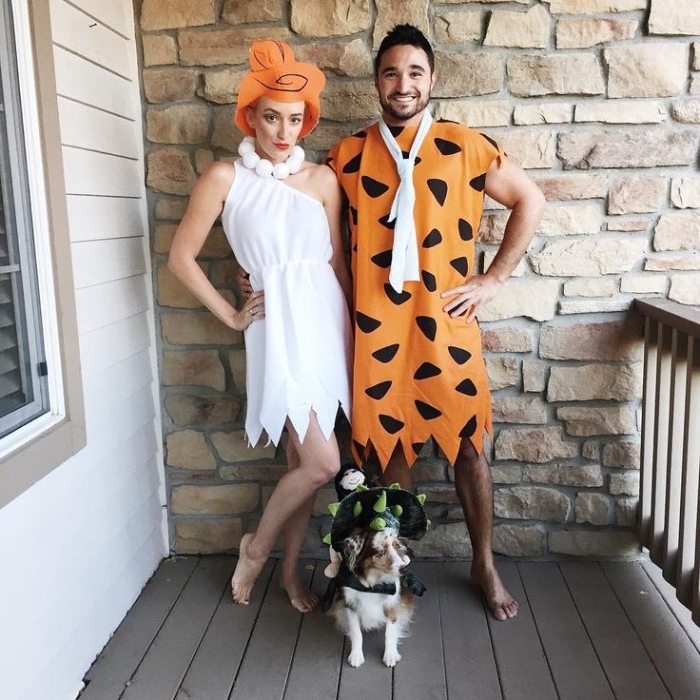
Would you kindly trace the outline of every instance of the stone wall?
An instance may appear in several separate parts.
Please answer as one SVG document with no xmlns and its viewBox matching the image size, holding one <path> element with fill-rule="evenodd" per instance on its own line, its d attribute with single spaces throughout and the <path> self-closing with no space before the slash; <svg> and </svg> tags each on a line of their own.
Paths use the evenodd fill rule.
<svg viewBox="0 0 700 700">
<path fill-rule="evenodd" d="M 549 204 L 527 257 L 502 292 L 481 315 L 488 369 L 494 395 L 495 429 L 492 464 L 495 492 L 495 550 L 516 556 L 634 555 L 638 489 L 641 364 L 640 323 L 629 311 L 635 296 L 668 297 L 685 304 L 700 304 L 700 173 L 700 4 L 695 0 L 400 0 L 141 0 L 137 7 L 142 39 L 143 91 L 155 278 L 161 336 L 162 395 L 174 550 L 183 553 L 236 549 L 241 533 L 253 527 L 277 477 L 285 469 L 284 452 L 268 446 L 247 450 L 243 433 L 245 352 L 240 334 L 227 330 L 172 278 L 165 265 L 169 245 L 196 176 L 213 159 L 234 157 L 240 136 L 231 122 L 237 88 L 251 39 L 265 37 L 289 40 L 300 58 L 317 63 L 328 74 L 321 125 L 306 139 L 305 148 L 317 161 L 338 138 L 376 118 L 377 106 L 371 73 L 371 55 L 388 28 L 405 20 L 424 30 L 436 46 L 439 79 L 434 96 L 435 116 L 459 120 L 490 133 L 537 179 Z M 427 448 L 415 468 L 419 491 L 426 492 L 434 529 L 415 549 L 423 556 L 463 556 L 470 551 L 461 514 L 451 483 L 452 474 L 438 454 Z M 201 253 L 201 265 L 225 294 L 233 295 L 236 264 L 218 227 Z M 483 263 L 487 267 L 502 236 L 506 213 L 491 202 L 479 234 Z M 335 497 L 330 487 L 319 496 L 306 551 L 317 552 L 328 522 L 324 505 Z"/>
</svg>

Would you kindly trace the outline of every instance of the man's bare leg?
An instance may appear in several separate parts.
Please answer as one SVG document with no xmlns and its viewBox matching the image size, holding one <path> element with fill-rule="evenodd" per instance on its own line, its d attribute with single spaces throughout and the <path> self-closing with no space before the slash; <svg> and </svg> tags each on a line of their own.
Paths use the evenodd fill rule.
<svg viewBox="0 0 700 700">
<path fill-rule="evenodd" d="M 292 516 L 296 515 L 308 501 L 314 497 L 318 489 L 334 477 L 339 468 L 339 449 L 334 435 L 327 442 L 317 422 L 315 414 L 311 412 L 309 426 L 302 446 L 296 431 L 288 425 L 289 435 L 299 456 L 299 466 L 286 472 L 280 479 L 264 511 L 256 533 L 245 535 L 241 541 L 239 559 L 231 581 L 233 600 L 239 604 L 248 604 L 252 588 L 277 540 L 282 529 Z"/>
<path fill-rule="evenodd" d="M 401 446 L 397 445 L 388 463 L 386 468 L 379 477 L 380 483 L 384 486 L 389 486 L 394 483 L 398 483 L 402 489 L 410 491 L 412 488 L 412 479 L 411 472 L 408 466 Z"/>
<path fill-rule="evenodd" d="M 478 454 L 469 439 L 464 439 L 461 444 L 455 467 L 455 486 L 457 495 L 460 501 L 472 544 L 473 556 L 471 571 L 472 580 L 481 588 L 492 615 L 498 620 L 502 621 L 517 616 L 518 604 L 505 588 L 495 567 L 492 549 L 493 509 L 493 493 L 491 476 L 489 466 L 483 454 Z"/>
<path fill-rule="evenodd" d="M 312 611 L 318 604 L 319 600 L 318 595 L 301 581 L 298 569 L 298 559 L 306 534 L 315 496 L 312 496 L 298 508 L 296 512 L 290 517 L 284 527 L 284 544 L 282 566 L 282 572 L 280 578 L 280 584 L 287 593 L 293 607 L 303 613 Z M 298 468 L 300 464 L 300 458 L 291 439 L 287 441 L 287 458 L 289 470 Z"/>
</svg>

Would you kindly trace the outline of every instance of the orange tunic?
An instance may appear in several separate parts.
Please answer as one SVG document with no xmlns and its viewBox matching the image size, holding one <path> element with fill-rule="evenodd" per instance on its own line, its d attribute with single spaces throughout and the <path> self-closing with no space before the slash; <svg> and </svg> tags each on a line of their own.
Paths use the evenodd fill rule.
<svg viewBox="0 0 700 700">
<path fill-rule="evenodd" d="M 388 284 L 393 238 L 392 223 L 386 222 L 398 185 L 397 167 L 382 140 L 377 124 L 342 140 L 329 154 L 327 163 L 333 168 L 348 199 L 354 285 L 355 343 L 352 424 L 353 453 L 360 463 L 374 447 L 383 469 L 399 442 L 410 466 L 424 443 L 432 436 L 451 464 L 455 463 L 461 438 L 469 438 L 479 452 L 483 449 L 483 431 L 491 432 L 491 400 L 481 348 L 480 331 L 477 322 L 466 324 L 462 317 L 453 319 L 442 310 L 447 301 L 439 297 L 440 292 L 463 283 L 474 271 L 475 241 L 483 209 L 485 175 L 493 160 L 501 155 L 497 145 L 485 135 L 452 122 L 433 122 L 417 156 L 413 178 L 416 192 L 415 220 L 421 281 L 406 281 L 400 294 Z M 417 128 L 390 128 L 406 157 Z"/>
</svg>

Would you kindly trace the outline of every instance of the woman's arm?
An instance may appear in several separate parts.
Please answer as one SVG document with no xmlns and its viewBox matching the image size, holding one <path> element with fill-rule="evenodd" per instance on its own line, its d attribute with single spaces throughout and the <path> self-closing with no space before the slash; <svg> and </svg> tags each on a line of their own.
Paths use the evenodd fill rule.
<svg viewBox="0 0 700 700">
<path fill-rule="evenodd" d="M 264 301 L 262 292 L 251 295 L 240 312 L 236 310 L 211 283 L 196 261 L 216 219 L 221 213 L 224 201 L 233 181 L 234 169 L 232 165 L 224 162 L 216 162 L 209 166 L 194 186 L 185 214 L 176 231 L 171 247 L 168 262 L 169 269 L 197 299 L 201 301 L 213 314 L 229 327 L 235 330 L 244 330 L 252 321 L 264 317 Z"/>
</svg>

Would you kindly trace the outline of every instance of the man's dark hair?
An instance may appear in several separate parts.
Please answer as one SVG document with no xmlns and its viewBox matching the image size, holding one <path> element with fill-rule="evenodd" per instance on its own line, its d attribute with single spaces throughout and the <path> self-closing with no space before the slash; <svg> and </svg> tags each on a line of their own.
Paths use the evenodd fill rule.
<svg viewBox="0 0 700 700">
<path fill-rule="evenodd" d="M 423 33 L 415 26 L 408 24 L 397 25 L 388 32 L 382 41 L 374 60 L 374 72 L 375 78 L 378 77 L 379 68 L 383 54 L 391 48 L 398 45 L 410 45 L 415 47 L 424 51 L 427 57 L 431 73 L 434 73 L 434 66 L 435 62 L 433 49 L 430 43 Z"/>
</svg>

